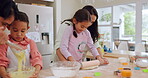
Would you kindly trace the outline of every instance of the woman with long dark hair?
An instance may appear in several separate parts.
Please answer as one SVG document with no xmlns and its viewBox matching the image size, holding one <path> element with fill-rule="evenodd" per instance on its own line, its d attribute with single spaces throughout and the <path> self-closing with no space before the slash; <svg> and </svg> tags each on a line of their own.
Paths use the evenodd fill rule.
<svg viewBox="0 0 148 78">
<path fill-rule="evenodd" d="M 16 14 L 17 16 L 18 9 L 14 1 L 12 0 L 0 0 L 0 44 L 5 44 L 8 39 L 8 37 L 4 32 L 4 30 L 14 21 Z"/>
<path fill-rule="evenodd" d="M 100 37 L 100 35 L 98 31 L 98 13 L 94 7 L 90 5 L 87 5 L 83 7 L 83 9 L 87 9 L 90 13 L 92 18 L 92 25 L 86 29 L 90 32 L 90 33 L 93 41 L 99 53 L 102 57 L 103 58 L 102 52 L 101 51 L 101 47 L 98 40 Z"/>
<path fill-rule="evenodd" d="M 5 44 L 8 39 L 8 37 L 6 33 L 4 31 L 7 27 L 11 25 L 11 24 L 14 20 L 16 15 L 17 15 L 18 11 L 18 9 L 14 1 L 12 0 L 0 0 L 0 44 Z M 5 72 L 6 73 L 0 72 L 0 76 L 2 76 L 4 78 L 10 78 L 9 74 L 8 74 Z M 5 67 L 1 67 L 0 69 L 6 70 L 6 68 Z M 1 59 L 0 61 L 0 65 L 3 65 L 5 63 L 1 63 Z M 0 51 L 1 53 L 1 49 Z"/>
</svg>

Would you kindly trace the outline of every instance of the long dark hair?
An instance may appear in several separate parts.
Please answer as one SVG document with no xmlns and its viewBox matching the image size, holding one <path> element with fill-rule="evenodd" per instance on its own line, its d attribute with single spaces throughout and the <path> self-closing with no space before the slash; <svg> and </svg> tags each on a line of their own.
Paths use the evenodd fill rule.
<svg viewBox="0 0 148 78">
<path fill-rule="evenodd" d="M 3 17 L 5 19 L 9 18 L 11 15 L 17 16 L 18 11 L 19 11 L 14 1 L 12 0 L 0 0 L 0 17 Z"/>
<path fill-rule="evenodd" d="M 87 5 L 82 8 L 88 10 L 91 15 L 95 15 L 96 16 L 96 20 L 95 21 L 92 25 L 87 28 L 88 29 L 90 33 L 94 43 L 98 41 L 98 38 L 100 38 L 99 35 L 100 37 L 98 30 L 98 20 L 97 22 L 98 18 L 98 14 L 96 10 L 93 6 L 89 5 Z"/>
<path fill-rule="evenodd" d="M 79 9 L 74 15 L 72 19 L 67 19 L 62 22 L 63 24 L 65 21 L 69 21 L 73 23 L 73 27 L 74 31 L 73 30 L 73 34 L 77 39 L 77 35 L 75 26 L 73 22 L 72 21 L 73 18 L 75 18 L 77 22 L 79 22 L 90 21 L 91 23 L 91 17 L 89 12 L 85 9 Z"/>
</svg>

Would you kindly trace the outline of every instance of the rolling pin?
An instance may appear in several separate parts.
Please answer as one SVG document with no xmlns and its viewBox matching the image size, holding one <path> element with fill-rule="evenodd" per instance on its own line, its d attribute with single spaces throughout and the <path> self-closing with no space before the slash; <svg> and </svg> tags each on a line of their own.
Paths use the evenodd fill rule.
<svg viewBox="0 0 148 78">
<path fill-rule="evenodd" d="M 100 61 L 98 60 L 93 60 L 91 61 L 86 61 L 81 63 L 81 69 L 93 69 L 99 66 L 100 65 Z"/>
</svg>

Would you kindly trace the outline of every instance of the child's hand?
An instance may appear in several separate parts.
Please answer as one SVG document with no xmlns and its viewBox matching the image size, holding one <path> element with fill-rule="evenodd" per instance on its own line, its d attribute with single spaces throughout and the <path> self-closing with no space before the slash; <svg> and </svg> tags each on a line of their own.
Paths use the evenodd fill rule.
<svg viewBox="0 0 148 78">
<path fill-rule="evenodd" d="M 99 56 L 97 56 L 96 59 L 99 60 L 101 65 L 104 65 L 109 63 L 107 59 L 106 58 L 102 58 Z"/>
<path fill-rule="evenodd" d="M 36 66 L 35 64 L 35 71 L 31 77 L 28 78 L 38 78 L 39 73 L 41 68 L 41 66 L 37 64 Z"/>
<path fill-rule="evenodd" d="M 101 58 L 104 60 L 104 64 L 109 64 L 108 60 L 105 58 Z"/>
<path fill-rule="evenodd" d="M 38 77 L 40 70 L 36 70 L 31 77 L 28 78 L 38 78 Z"/>
<path fill-rule="evenodd" d="M 68 61 L 75 61 L 75 59 L 71 56 L 69 56 L 68 59 Z"/>
</svg>

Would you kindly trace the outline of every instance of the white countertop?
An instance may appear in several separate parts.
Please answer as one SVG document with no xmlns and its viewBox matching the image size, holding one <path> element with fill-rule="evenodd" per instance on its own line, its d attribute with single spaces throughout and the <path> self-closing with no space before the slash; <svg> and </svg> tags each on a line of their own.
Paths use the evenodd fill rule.
<svg viewBox="0 0 148 78">
<path fill-rule="evenodd" d="M 110 63 L 108 65 L 100 66 L 98 68 L 90 70 L 80 70 L 77 76 L 73 78 L 81 78 L 85 77 L 100 78 L 120 78 L 118 76 L 114 75 L 114 71 L 118 69 L 119 68 L 123 67 L 124 66 L 120 64 L 118 60 L 119 59 L 113 58 L 108 58 L 108 59 Z M 146 78 L 148 75 L 148 73 L 141 72 L 143 71 L 141 70 L 145 68 L 143 68 L 140 70 L 134 70 L 135 65 L 134 64 L 130 64 L 126 67 L 130 67 L 132 71 L 132 77 L 130 78 Z M 56 78 L 58 77 L 53 77 L 52 73 L 51 73 L 50 69 L 45 69 L 47 70 L 42 70 L 40 73 L 40 74 L 39 78 Z M 103 75 L 96 77 L 94 75 L 95 71 L 96 72 L 99 72 Z"/>
</svg>

